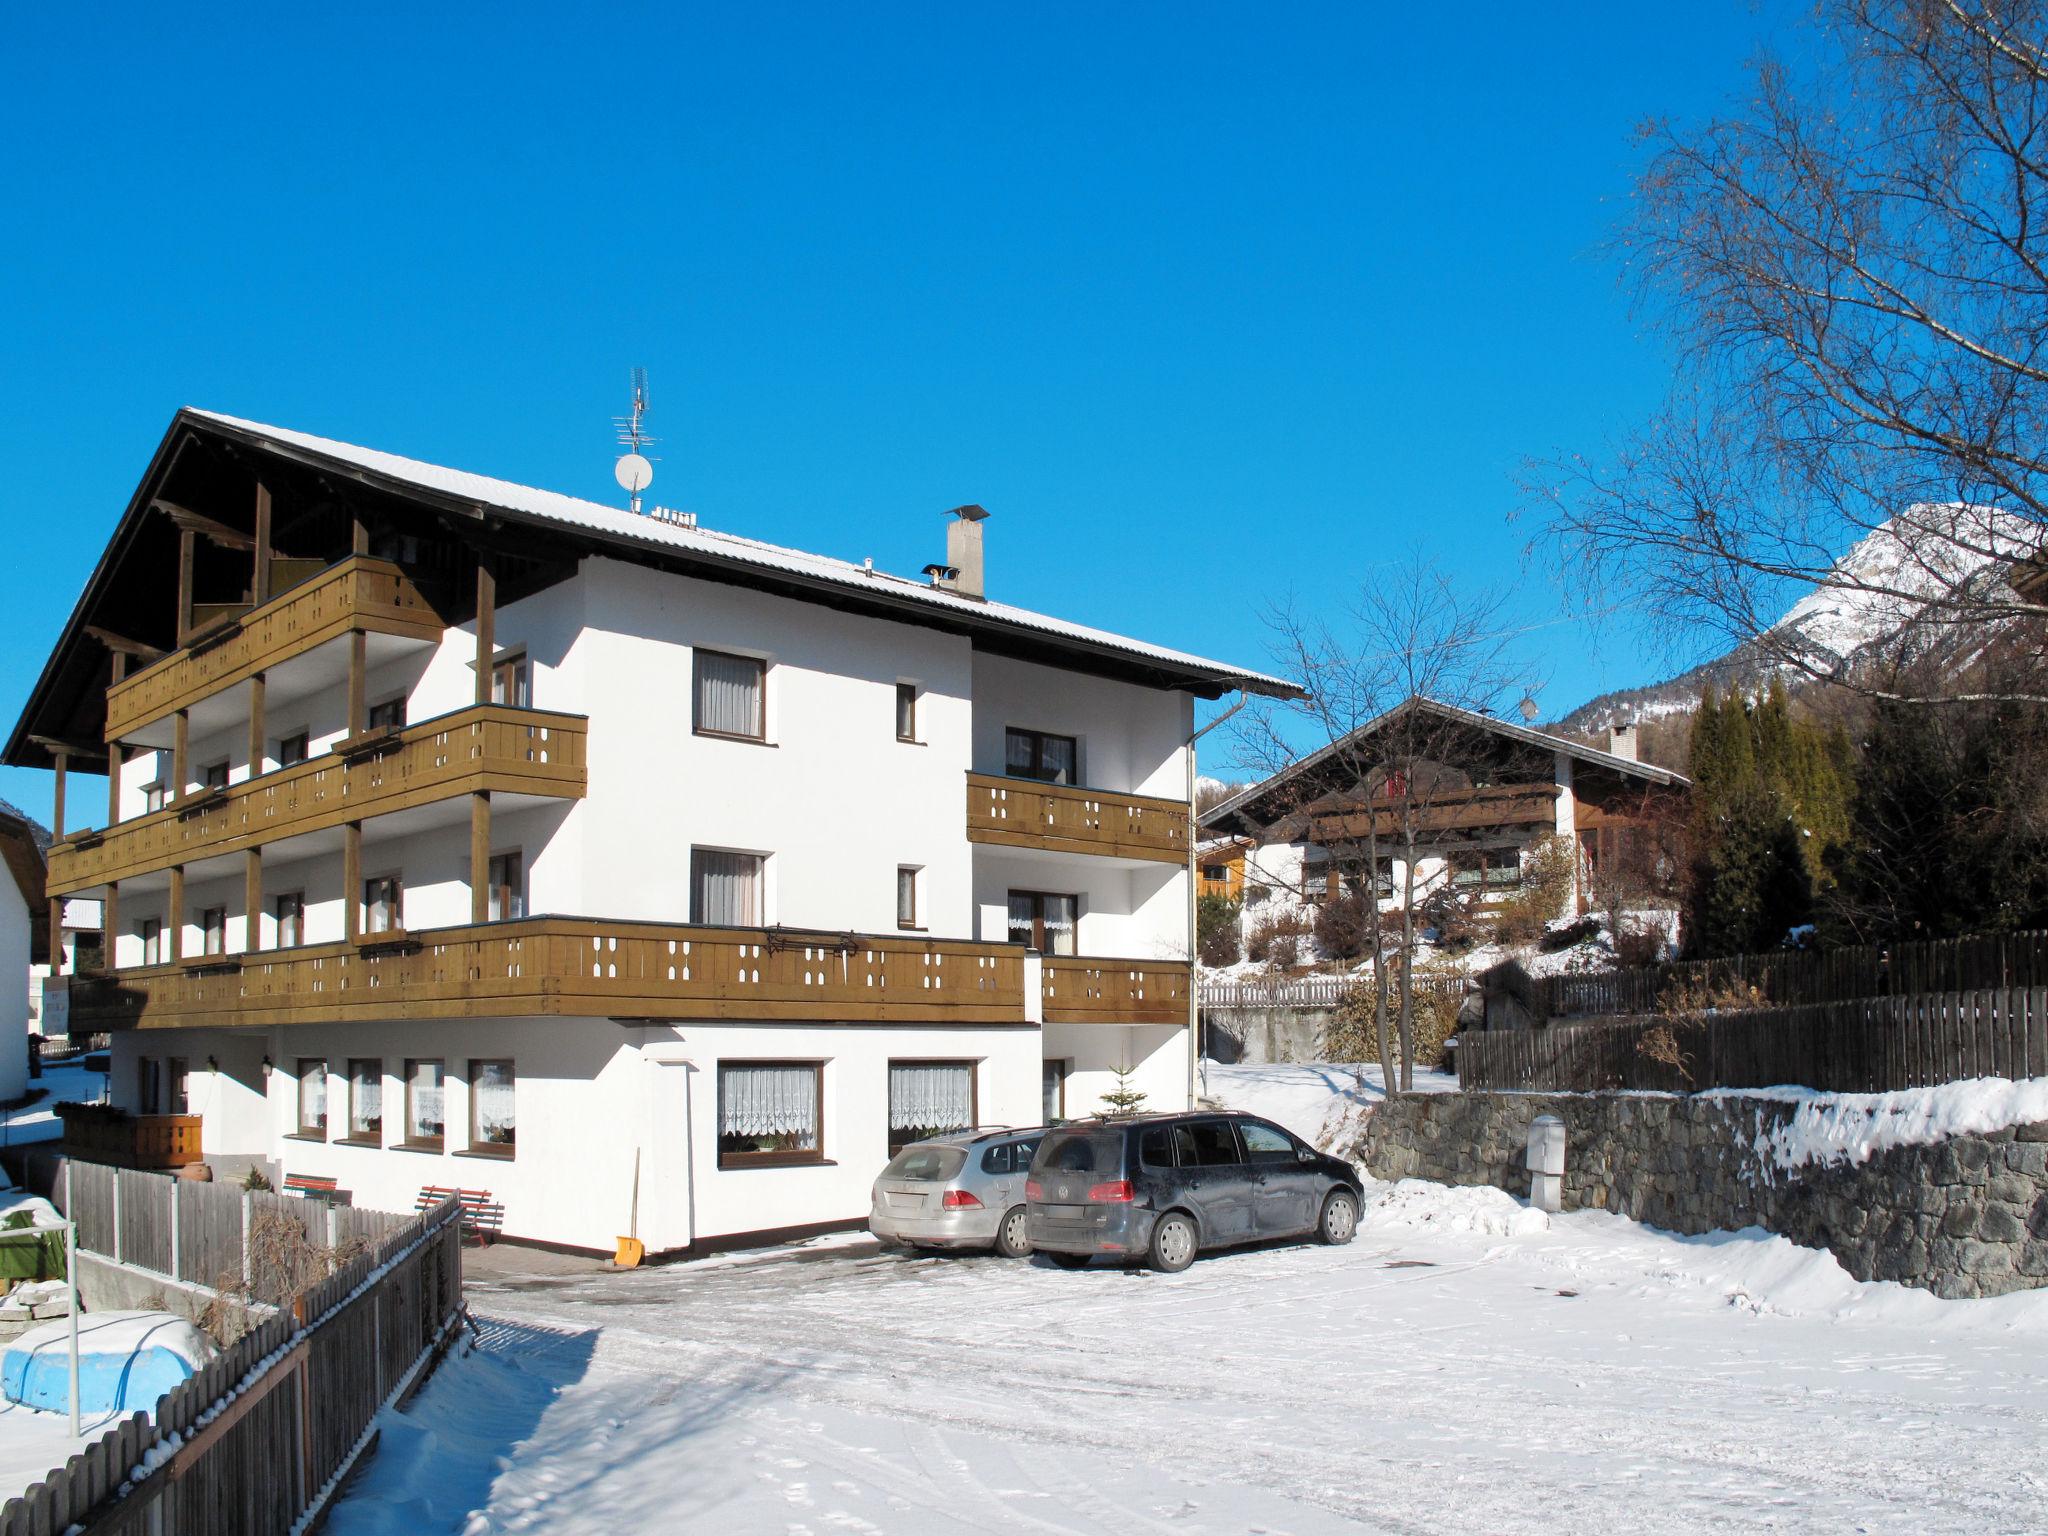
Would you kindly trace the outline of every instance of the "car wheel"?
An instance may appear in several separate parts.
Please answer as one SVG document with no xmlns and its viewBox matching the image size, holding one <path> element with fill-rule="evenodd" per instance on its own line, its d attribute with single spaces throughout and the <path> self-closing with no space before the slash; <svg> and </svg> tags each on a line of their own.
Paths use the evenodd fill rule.
<svg viewBox="0 0 2048 1536">
<path fill-rule="evenodd" d="M 1163 1217 L 1155 1223 L 1149 1251 L 1150 1264 L 1157 1270 L 1172 1273 L 1184 1270 L 1191 1264 L 1197 1253 L 1198 1241 L 1194 1223 L 1184 1214 L 1173 1212 Z"/>
<path fill-rule="evenodd" d="M 1055 1251 L 1047 1254 L 1054 1264 L 1064 1269 L 1077 1270 L 1087 1265 L 1093 1255 Z"/>
<path fill-rule="evenodd" d="M 1318 1239 L 1325 1244 L 1340 1245 L 1348 1243 L 1354 1235 L 1357 1227 L 1358 1209 L 1356 1198 L 1347 1190 L 1332 1191 L 1324 1202 L 1317 1230 Z"/>
<path fill-rule="evenodd" d="M 1018 1206 L 1007 1212 L 1000 1225 L 994 1246 L 995 1252 L 1004 1257 L 1014 1259 L 1028 1257 L 1033 1250 L 1028 1234 L 1027 1212 L 1025 1206 Z"/>
</svg>

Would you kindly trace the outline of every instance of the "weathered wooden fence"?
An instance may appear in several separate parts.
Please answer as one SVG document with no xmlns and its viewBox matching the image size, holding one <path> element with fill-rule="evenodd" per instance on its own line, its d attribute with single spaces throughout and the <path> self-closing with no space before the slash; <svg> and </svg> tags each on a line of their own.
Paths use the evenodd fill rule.
<svg viewBox="0 0 2048 1536">
<path fill-rule="evenodd" d="M 1650 1012 L 1666 1005 L 1679 991 L 1710 992 L 1736 987 L 1753 990 L 1765 1002 L 1785 1006 L 1880 996 L 2048 987 L 2048 931 L 2027 931 L 1888 945 L 1852 946 L 1813 951 L 1782 951 L 1539 979 L 1536 983 L 1537 1003 L 1550 1018 Z"/>
<path fill-rule="evenodd" d="M 74 1529 L 86 1536 L 287 1536 L 305 1514 L 322 1506 L 365 1445 L 377 1410 L 408 1388 L 457 1319 L 461 1296 L 460 1205 L 451 1199 L 423 1216 L 401 1219 L 399 1225 L 222 1353 L 215 1361 L 159 1401 L 154 1417 L 133 1414 L 0 1511 L 0 1536 L 56 1536 Z"/>
<path fill-rule="evenodd" d="M 1461 1034 L 1455 1054 L 1460 1087 L 1475 1090 L 1584 1091 L 1624 1089 L 1671 1091 L 1799 1085 L 1828 1091 L 1879 1092 L 1982 1076 L 2021 1078 L 2048 1074 L 2048 987 L 2036 987 L 1879 997 L 1673 1019 L 1658 1017 Z"/>
<path fill-rule="evenodd" d="M 1342 975 L 1310 975 L 1295 977 L 1257 978 L 1226 982 L 1203 981 L 1199 988 L 1199 1006 L 1204 1009 L 1310 1009 L 1339 1007 L 1354 990 L 1369 986 L 1369 979 Z M 1463 979 L 1418 975 L 1413 985 L 1417 994 L 1434 991 L 1463 991 Z"/>
<path fill-rule="evenodd" d="M 32 1177 L 64 1215 L 79 1222 L 79 1245 L 90 1252 L 181 1281 L 222 1289 L 246 1284 L 255 1300 L 277 1305 L 290 1300 L 290 1278 L 273 1262 L 285 1227 L 295 1228 L 312 1245 L 349 1252 L 363 1243 L 379 1241 L 410 1221 L 410 1217 L 249 1190 L 235 1184 L 200 1183 L 151 1172 L 124 1169 L 73 1159 L 59 1159 L 32 1165 Z"/>
</svg>

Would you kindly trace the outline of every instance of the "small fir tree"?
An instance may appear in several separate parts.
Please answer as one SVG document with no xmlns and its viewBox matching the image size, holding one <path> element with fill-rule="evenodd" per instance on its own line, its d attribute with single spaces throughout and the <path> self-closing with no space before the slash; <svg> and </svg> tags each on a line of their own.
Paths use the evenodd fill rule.
<svg viewBox="0 0 2048 1536">
<path fill-rule="evenodd" d="M 1140 1110 L 1147 1099 L 1146 1093 L 1131 1086 L 1132 1067 L 1126 1062 L 1114 1071 L 1117 1087 L 1101 1096 L 1101 1101 L 1105 1108 L 1104 1112 L 1110 1114 L 1132 1114 Z"/>
</svg>

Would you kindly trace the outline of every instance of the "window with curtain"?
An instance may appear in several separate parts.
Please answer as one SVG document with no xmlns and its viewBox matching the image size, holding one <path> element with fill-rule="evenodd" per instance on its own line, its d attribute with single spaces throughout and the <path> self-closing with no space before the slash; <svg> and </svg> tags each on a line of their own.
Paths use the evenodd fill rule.
<svg viewBox="0 0 2048 1536">
<path fill-rule="evenodd" d="M 171 1057 L 166 1060 L 167 1113 L 174 1115 L 185 1115 L 190 1113 L 189 1080 L 189 1070 L 187 1060 L 181 1057 Z"/>
<path fill-rule="evenodd" d="M 138 926 L 138 935 L 141 941 L 143 965 L 155 965 L 163 962 L 164 952 L 161 920 L 152 918 L 142 920 Z"/>
<path fill-rule="evenodd" d="M 719 1066 L 719 1160 L 721 1166 L 813 1162 L 822 1160 L 822 1066 L 818 1063 L 758 1063 Z"/>
<path fill-rule="evenodd" d="M 522 653 L 497 659 L 492 670 L 491 700 L 495 704 L 524 708 L 531 707 L 531 673 L 526 655 Z"/>
<path fill-rule="evenodd" d="M 1009 894 L 1009 939 L 1045 954 L 1072 956 L 1076 954 L 1078 899 L 1076 895 L 1012 890 Z"/>
<path fill-rule="evenodd" d="M 909 866 L 899 866 L 897 872 L 897 921 L 900 928 L 912 929 L 918 927 L 918 868 Z"/>
<path fill-rule="evenodd" d="M 764 858 L 760 855 L 693 848 L 691 856 L 691 921 L 697 925 L 758 927 L 763 921 Z"/>
<path fill-rule="evenodd" d="M 1027 778 L 1060 785 L 1077 784 L 1077 738 L 1012 727 L 1006 730 L 1006 772 L 1009 776 Z"/>
<path fill-rule="evenodd" d="M 765 739 L 765 663 L 759 659 L 697 648 L 693 653 L 694 691 L 694 729 L 700 733 L 760 740 Z"/>
<path fill-rule="evenodd" d="M 281 948 L 298 946 L 305 942 L 304 918 L 304 896 L 302 892 L 282 894 L 275 899 L 276 945 Z"/>
<path fill-rule="evenodd" d="M 890 1062 L 889 1067 L 889 1111 L 888 1148 L 891 1155 L 912 1142 L 973 1126 L 976 1116 L 974 1070 L 972 1062 Z"/>
<path fill-rule="evenodd" d="M 375 1059 L 352 1059 L 349 1063 L 349 1135 L 351 1139 L 380 1142 L 382 1135 L 382 1061 Z"/>
<path fill-rule="evenodd" d="M 439 1059 L 408 1059 L 405 1065 L 405 1145 L 441 1148 L 445 1135 L 445 1064 Z"/>
<path fill-rule="evenodd" d="M 1065 1118 L 1065 1085 L 1067 1066 L 1064 1060 L 1045 1060 L 1042 1064 L 1042 1116 L 1047 1125 L 1057 1124 Z"/>
<path fill-rule="evenodd" d="M 508 1060 L 472 1060 L 469 1065 L 470 1117 L 470 1151 L 509 1155 L 514 1151 L 516 1135 L 515 1088 L 514 1063 Z"/>
<path fill-rule="evenodd" d="M 224 955 L 227 920 L 226 909 L 223 905 L 204 909 L 201 915 L 202 951 L 205 956 Z"/>
<path fill-rule="evenodd" d="M 896 687 L 896 734 L 899 741 L 916 741 L 916 711 L 918 691 L 917 685 L 912 683 L 898 683 Z"/>
<path fill-rule="evenodd" d="M 396 875 L 370 878 L 364 882 L 363 905 L 363 931 L 369 935 L 402 930 L 402 881 Z"/>
<path fill-rule="evenodd" d="M 298 1134 L 323 1138 L 327 1135 L 327 1062 L 325 1058 L 300 1058 L 297 1065 L 298 1103 Z"/>
<path fill-rule="evenodd" d="M 494 921 L 524 918 L 526 911 L 523 854 L 519 850 L 493 855 L 489 862 L 488 919 Z"/>
</svg>

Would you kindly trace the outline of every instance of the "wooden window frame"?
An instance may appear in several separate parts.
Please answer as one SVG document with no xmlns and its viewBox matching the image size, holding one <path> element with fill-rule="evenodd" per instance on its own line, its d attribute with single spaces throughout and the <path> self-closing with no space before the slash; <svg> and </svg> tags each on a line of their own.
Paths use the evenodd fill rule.
<svg viewBox="0 0 2048 1536">
<path fill-rule="evenodd" d="M 687 909 L 691 926 L 748 929 L 772 926 L 769 920 L 768 868 L 771 855 L 764 852 L 707 845 L 691 845 L 689 853 Z M 697 860 L 702 853 L 752 859 L 758 863 L 756 922 L 731 925 L 714 923 L 699 916 L 698 898 L 699 888 Z"/>
<path fill-rule="evenodd" d="M 385 1144 L 384 1127 L 388 1119 L 382 1058 L 347 1058 L 345 1062 L 347 1087 L 345 1106 L 344 1134 L 336 1140 L 351 1145 L 382 1148 Z M 356 1132 L 358 1075 L 356 1069 L 360 1065 L 372 1066 L 379 1085 L 379 1107 L 378 1128 L 374 1134 Z"/>
<path fill-rule="evenodd" d="M 923 871 L 922 866 L 898 865 L 897 870 L 897 929 L 905 931 L 925 932 L 925 925 L 920 922 L 922 902 L 921 878 Z M 910 913 L 906 918 L 903 908 L 904 880 L 905 875 L 909 876 Z"/>
<path fill-rule="evenodd" d="M 533 676 L 528 652 L 522 647 L 499 652 L 490 663 L 489 698 L 494 705 L 512 708 L 532 708 L 533 688 Z M 523 691 L 525 695 L 524 701 L 509 696 L 501 700 L 498 696 L 501 677 L 509 675 L 515 682 L 523 683 L 523 688 L 507 688 L 508 695 Z"/>
<path fill-rule="evenodd" d="M 971 1058 L 890 1057 L 885 1066 L 884 1127 L 888 1156 L 892 1158 L 905 1146 L 920 1138 L 897 1140 L 897 1131 L 889 1122 L 893 1120 L 893 1106 L 887 1095 L 894 1067 L 962 1067 L 968 1072 L 970 1088 L 969 1118 L 966 1126 L 958 1129 L 972 1129 L 980 1124 L 979 1109 L 979 1060 Z M 938 1134 L 953 1134 L 957 1132 L 942 1131 Z"/>
<path fill-rule="evenodd" d="M 227 907 L 223 904 L 202 909 L 199 922 L 200 952 L 203 957 L 217 957 L 226 955 L 227 923 Z"/>
<path fill-rule="evenodd" d="M 510 1072 L 516 1107 L 518 1076 L 515 1058 L 472 1058 L 467 1063 L 468 1074 L 464 1080 L 468 1102 L 468 1132 L 466 1152 L 471 1155 L 493 1157 L 510 1160 L 516 1155 L 516 1108 L 513 1123 L 514 1140 L 510 1142 L 494 1142 L 483 1139 L 479 1125 L 476 1086 L 479 1068 L 489 1066 L 503 1066 Z"/>
<path fill-rule="evenodd" d="M 402 692 L 368 705 L 362 729 L 366 732 L 383 729 L 402 730 L 408 725 L 407 695 Z M 380 714 L 390 714 L 395 710 L 396 719 L 379 720 Z"/>
<path fill-rule="evenodd" d="M 169 802 L 167 781 L 160 778 L 142 786 L 143 806 L 143 814 L 152 814 L 164 810 Z"/>
<path fill-rule="evenodd" d="M 767 658 L 706 647 L 693 647 L 691 683 L 692 727 L 694 736 L 767 745 L 767 676 L 769 665 Z M 730 661 L 751 663 L 759 672 L 757 695 L 757 731 L 752 734 L 719 730 L 702 725 L 700 717 L 701 703 L 700 658 L 708 656 Z"/>
<path fill-rule="evenodd" d="M 381 939 L 405 933 L 404 912 L 404 883 L 401 871 L 363 877 L 358 932 L 360 939 Z M 370 922 L 373 907 L 371 888 L 388 881 L 393 889 L 391 926 L 380 929 L 372 928 Z"/>
<path fill-rule="evenodd" d="M 448 1078 L 447 1062 L 445 1058 L 405 1058 L 403 1064 L 403 1119 L 401 1127 L 401 1140 L 395 1144 L 397 1149 L 439 1152 L 446 1149 L 446 1129 Z M 429 1064 L 440 1067 L 440 1084 L 443 1097 L 442 1110 L 442 1134 L 438 1136 L 414 1136 L 415 1083 L 415 1068 Z"/>
<path fill-rule="evenodd" d="M 1055 952 L 1044 948 L 1046 925 L 1042 904 L 1049 897 L 1073 902 L 1073 952 L 1061 958 L 1074 958 L 1081 955 L 1079 928 L 1082 912 L 1081 893 L 1013 888 L 1006 891 L 1006 940 L 1008 936 L 1007 906 L 1009 900 L 1018 897 L 1029 897 L 1041 905 L 1033 920 L 1033 936 L 1030 947 L 1043 956 Z"/>
<path fill-rule="evenodd" d="M 225 789 L 231 781 L 231 759 L 223 759 L 202 766 L 199 776 L 200 789 L 205 790 L 218 788 Z"/>
<path fill-rule="evenodd" d="M 1067 1121 L 1067 1085 L 1071 1072 L 1071 1058 L 1042 1058 L 1041 1087 L 1041 1107 L 1043 1102 L 1044 1068 L 1056 1068 L 1057 1099 L 1057 1111 L 1054 1118 L 1062 1122 Z"/>
<path fill-rule="evenodd" d="M 487 868 L 487 921 L 512 921 L 522 919 L 526 914 L 527 901 L 526 870 L 523 847 L 503 848 L 491 854 Z M 517 882 L 504 881 L 500 878 L 508 860 L 517 862 Z M 511 899 L 515 894 L 519 910 L 516 914 L 508 910 L 513 904 Z M 497 911 L 497 916 L 488 916 L 494 907 Z"/>
<path fill-rule="evenodd" d="M 144 918 L 139 920 L 137 927 L 137 936 L 141 942 L 142 949 L 141 964 L 147 967 L 165 963 L 164 926 L 161 918 Z"/>
<path fill-rule="evenodd" d="M 310 746 L 310 730 L 302 729 L 291 734 L 280 736 L 277 741 L 277 761 L 280 769 L 292 767 L 309 760 L 311 755 Z"/>
<path fill-rule="evenodd" d="M 1061 733 L 1006 725 L 1004 749 L 1004 776 L 1031 782 L 1052 784 L 1058 787 L 1074 788 L 1081 787 L 1082 771 L 1078 737 Z M 1012 737 L 1028 737 L 1033 741 L 1033 765 L 1043 762 L 1045 743 L 1052 741 L 1066 742 L 1072 749 L 1072 782 L 1061 786 L 1058 780 L 1036 772 L 1020 772 L 1010 765 L 1009 743 Z"/>
<path fill-rule="evenodd" d="M 190 1116 L 189 1059 L 181 1056 L 167 1056 L 163 1061 L 163 1093 L 164 1113 L 176 1116 Z"/>
<path fill-rule="evenodd" d="M 297 1058 L 294 1080 L 296 1135 L 302 1138 L 327 1141 L 332 1117 L 329 1109 L 328 1076 L 328 1057 L 317 1058 Z M 318 1075 L 322 1080 L 321 1112 L 322 1119 L 319 1125 L 308 1125 L 305 1120 L 305 1104 L 304 1087 L 310 1068 L 317 1068 Z"/>
<path fill-rule="evenodd" d="M 720 1146 L 717 1150 L 717 1167 L 722 1170 L 826 1165 L 824 1079 L 826 1062 L 822 1059 L 775 1059 L 735 1058 L 717 1061 L 714 1141 L 722 1140 L 724 1075 L 728 1069 L 777 1068 L 807 1068 L 813 1071 L 817 1098 L 815 1112 L 815 1148 L 809 1151 L 791 1152 L 729 1152 Z"/>
<path fill-rule="evenodd" d="M 272 900 L 275 947 L 282 949 L 300 947 L 306 943 L 305 896 L 303 891 L 277 893 Z M 285 941 L 285 903 L 296 903 L 296 910 L 293 914 L 297 929 L 297 935 L 288 945 Z"/>
<path fill-rule="evenodd" d="M 916 683 L 898 681 L 896 685 L 896 738 L 898 742 L 909 744 L 919 744 L 918 724 L 919 704 L 921 690 Z"/>
</svg>

